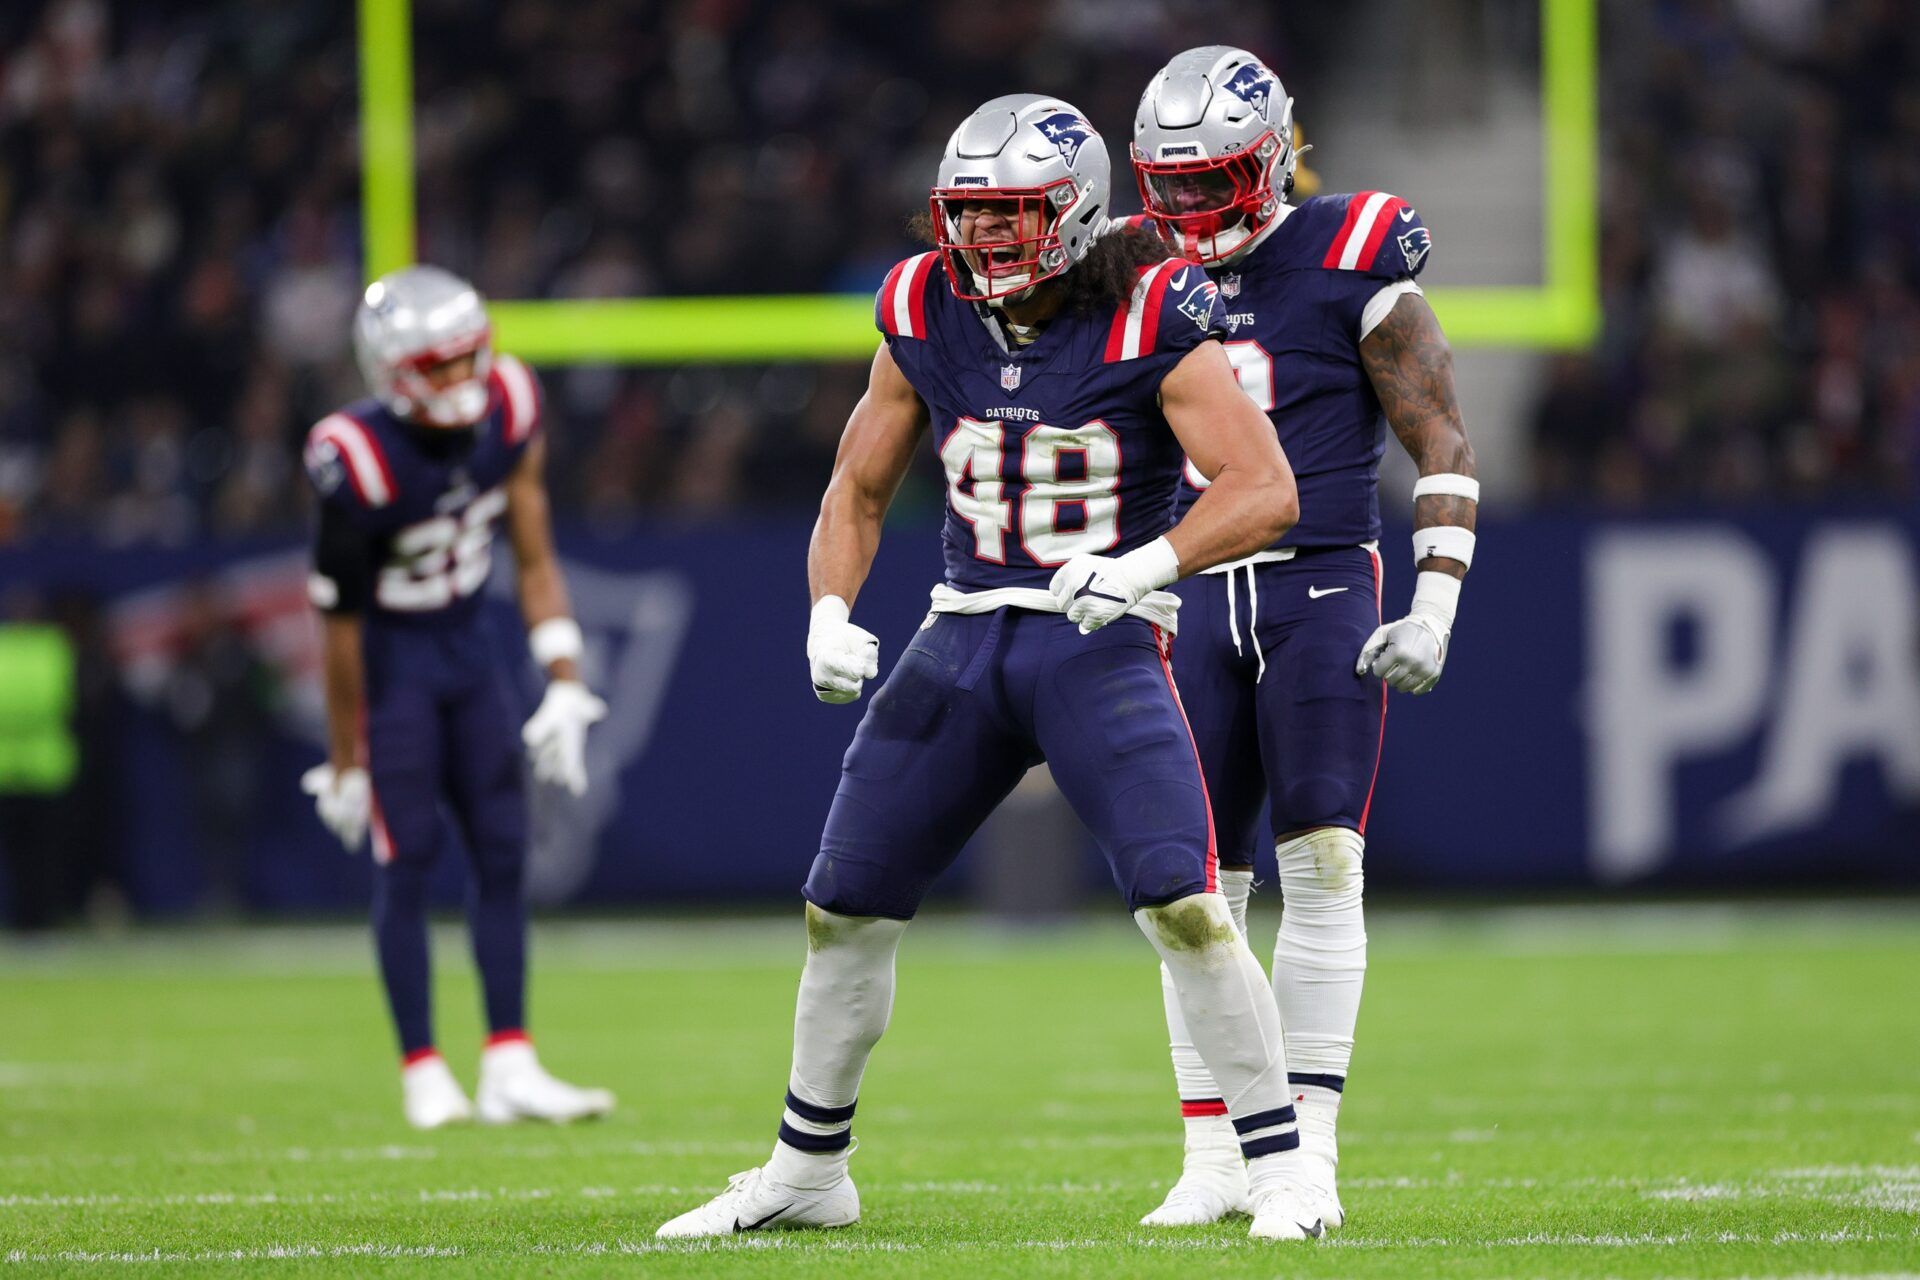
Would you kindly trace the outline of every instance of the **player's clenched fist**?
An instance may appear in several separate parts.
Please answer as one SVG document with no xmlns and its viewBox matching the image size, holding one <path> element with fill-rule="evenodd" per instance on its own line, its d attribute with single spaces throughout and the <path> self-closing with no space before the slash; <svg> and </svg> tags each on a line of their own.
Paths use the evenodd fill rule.
<svg viewBox="0 0 1920 1280">
<path fill-rule="evenodd" d="M 1440 619 L 1422 611 L 1417 601 L 1414 609 L 1402 619 L 1382 625 L 1374 631 L 1363 648 L 1356 665 L 1356 675 L 1372 674 L 1382 678 L 1392 689 L 1411 694 L 1422 694 L 1434 687 L 1440 677 L 1445 661 L 1450 630 Z"/>
<path fill-rule="evenodd" d="M 849 622 L 850 607 L 840 596 L 828 595 L 813 606 L 806 648 L 814 691 L 821 701 L 832 704 L 846 704 L 859 698 L 865 679 L 878 677 L 878 641 L 875 635 Z"/>
<path fill-rule="evenodd" d="M 1119 557 L 1085 554 L 1074 556 L 1053 575 L 1049 588 L 1060 610 L 1087 635 L 1127 613 L 1151 592 L 1166 586 L 1178 578 L 1178 557 L 1164 536 Z"/>
<path fill-rule="evenodd" d="M 317 814 L 324 825 L 338 838 L 349 853 L 356 852 L 366 835 L 370 819 L 372 798 L 369 776 L 364 769 L 356 767 L 336 771 L 331 764 L 322 764 L 307 770 L 301 780 L 303 792 L 314 797 Z"/>
<path fill-rule="evenodd" d="M 576 679 L 551 679 L 539 707 L 523 727 L 522 736 L 538 782 L 561 785 L 573 796 L 584 795 L 588 784 L 585 756 L 587 729 L 607 716 L 607 704 Z"/>
</svg>

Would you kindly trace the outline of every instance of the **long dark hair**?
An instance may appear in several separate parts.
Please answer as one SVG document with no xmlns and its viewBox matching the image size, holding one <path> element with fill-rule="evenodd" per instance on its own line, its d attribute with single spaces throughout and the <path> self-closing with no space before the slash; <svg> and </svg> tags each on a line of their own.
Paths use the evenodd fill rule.
<svg viewBox="0 0 1920 1280">
<path fill-rule="evenodd" d="M 1061 278 L 1066 290 L 1065 310 L 1097 314 L 1125 305 L 1130 299 L 1141 270 L 1177 255 L 1151 226 L 1141 227 L 1118 225 L 1095 239 L 1084 257 Z M 920 211 L 908 221 L 909 232 L 928 245 L 938 245 L 929 211 Z"/>
</svg>

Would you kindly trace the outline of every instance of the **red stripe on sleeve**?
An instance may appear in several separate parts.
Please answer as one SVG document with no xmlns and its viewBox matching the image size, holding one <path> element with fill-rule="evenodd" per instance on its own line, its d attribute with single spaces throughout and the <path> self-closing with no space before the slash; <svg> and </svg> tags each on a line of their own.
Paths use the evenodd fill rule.
<svg viewBox="0 0 1920 1280">
<path fill-rule="evenodd" d="M 1109 331 L 1109 335 L 1104 353 L 1104 361 L 1108 363 L 1118 362 L 1123 358 L 1126 328 L 1131 306 L 1131 296 L 1128 301 L 1121 304 L 1117 309 Z M 1148 268 L 1140 268 L 1143 273 Z"/>
<path fill-rule="evenodd" d="M 1370 270 L 1384 239 L 1397 218 L 1398 211 L 1406 206 L 1406 202 L 1398 197 L 1389 197 L 1378 211 L 1370 234 L 1363 245 L 1356 264 L 1361 270 Z"/>
<path fill-rule="evenodd" d="M 1345 218 L 1333 240 L 1322 263 L 1325 268 L 1338 268 L 1348 240 L 1352 233 L 1361 211 L 1374 192 L 1357 192 L 1349 198 Z"/>
<path fill-rule="evenodd" d="M 1157 346 L 1159 317 L 1163 301 L 1169 286 L 1171 276 L 1170 261 L 1155 269 L 1158 273 L 1150 286 L 1145 300 L 1140 331 L 1140 345 L 1138 355 L 1143 357 L 1153 352 Z"/>
<path fill-rule="evenodd" d="M 912 291 L 909 298 L 910 320 L 912 336 L 923 339 L 927 337 L 926 318 L 926 288 L 935 253 L 922 254 L 917 261 L 908 286 Z"/>
<path fill-rule="evenodd" d="M 393 473 L 385 456 L 383 447 L 371 427 L 358 419 L 350 419 L 361 427 L 369 450 L 380 472 L 387 495 L 387 499 L 390 503 L 398 493 Z"/>
<path fill-rule="evenodd" d="M 886 277 L 879 294 L 877 309 L 877 318 L 883 331 L 891 335 L 899 336 L 894 320 L 894 297 L 906 262 L 902 261 L 894 266 Z"/>
</svg>

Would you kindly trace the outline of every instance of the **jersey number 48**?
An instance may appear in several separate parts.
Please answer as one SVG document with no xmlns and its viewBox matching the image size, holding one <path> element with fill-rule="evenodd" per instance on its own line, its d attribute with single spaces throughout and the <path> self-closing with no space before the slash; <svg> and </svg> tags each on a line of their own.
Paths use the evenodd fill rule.
<svg viewBox="0 0 1920 1280">
<path fill-rule="evenodd" d="M 1077 554 L 1100 554 L 1117 544 L 1121 450 L 1116 432 L 1099 420 L 1071 429 L 1040 424 L 1028 427 L 1017 441 L 1008 442 L 1005 423 L 962 418 L 940 446 L 952 510 L 973 528 L 976 559 L 1006 564 L 1008 535 L 1017 528 L 1021 546 L 1034 563 L 1044 566 L 1063 564 Z M 1018 520 L 1006 492 L 1003 459 L 1010 444 L 1019 449 L 1018 474 L 1024 485 L 1018 496 Z M 1080 458 L 1077 466 L 1062 465 L 1073 454 Z"/>
</svg>

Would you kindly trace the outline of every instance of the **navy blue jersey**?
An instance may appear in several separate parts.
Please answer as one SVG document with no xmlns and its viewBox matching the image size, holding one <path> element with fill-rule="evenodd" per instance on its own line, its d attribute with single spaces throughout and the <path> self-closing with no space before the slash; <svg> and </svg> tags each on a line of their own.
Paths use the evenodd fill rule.
<svg viewBox="0 0 1920 1280">
<path fill-rule="evenodd" d="M 1219 332 L 1216 288 L 1197 266 L 1172 258 L 1143 269 L 1129 302 L 1108 314 L 1060 314 L 1028 346 L 1003 350 L 980 312 L 954 295 L 934 252 L 898 263 L 876 297 L 876 319 L 893 359 L 930 410 L 933 439 L 949 481 L 943 538 L 947 581 L 961 591 L 1047 586 L 1055 569 L 1076 554 L 1121 554 L 1164 534 L 1172 523 L 1183 453 L 1157 402 L 1161 380 L 1188 352 Z"/>
<path fill-rule="evenodd" d="M 1351 546 L 1379 538 L 1378 467 L 1384 448 L 1386 422 L 1360 355 L 1360 331 L 1366 306 L 1387 284 L 1416 277 L 1427 262 L 1432 237 L 1413 207 L 1384 191 L 1314 197 L 1293 208 L 1243 262 L 1213 269 L 1227 350 L 1245 390 L 1272 420 L 1299 484 L 1300 520 L 1275 546 Z M 1194 501 L 1205 482 L 1190 467 L 1181 488 L 1181 511 Z"/>
<path fill-rule="evenodd" d="M 491 570 L 494 527 L 506 508 L 504 482 L 534 438 L 540 422 L 540 392 L 532 373 L 512 355 L 498 354 L 493 360 L 488 411 L 470 433 L 417 426 L 399 419 L 374 399 L 361 400 L 325 417 L 308 432 L 304 456 L 306 472 L 321 501 L 320 535 L 310 593 L 316 605 L 329 611 L 362 612 L 379 621 L 450 626 L 470 619 Z"/>
</svg>

